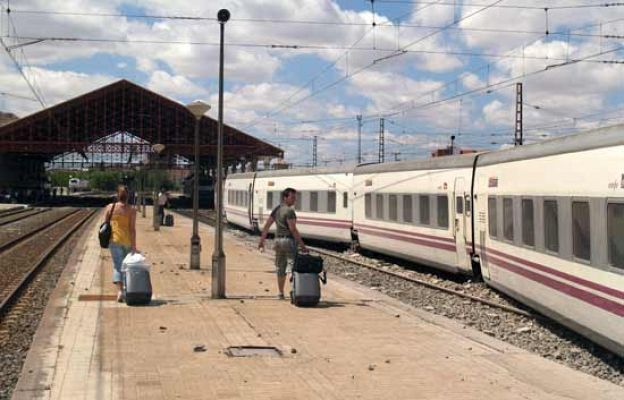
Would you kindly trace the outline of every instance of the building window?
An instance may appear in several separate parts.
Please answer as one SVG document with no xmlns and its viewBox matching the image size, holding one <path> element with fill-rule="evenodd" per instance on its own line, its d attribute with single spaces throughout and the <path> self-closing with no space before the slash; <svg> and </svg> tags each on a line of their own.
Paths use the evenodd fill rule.
<svg viewBox="0 0 624 400">
<path fill-rule="evenodd" d="M 336 192 L 334 191 L 328 191 L 327 196 L 328 205 L 327 206 L 327 212 L 335 214 L 336 212 Z"/>
<path fill-rule="evenodd" d="M 497 237 L 497 199 L 494 197 L 488 197 L 488 221 L 489 233 L 490 237 L 495 238 Z"/>
<path fill-rule="evenodd" d="M 403 221 L 409 223 L 413 222 L 412 196 L 410 195 L 403 195 Z"/>
<path fill-rule="evenodd" d="M 574 256 L 580 259 L 589 261 L 591 257 L 590 215 L 588 202 L 572 202 L 572 216 L 573 252 Z"/>
<path fill-rule="evenodd" d="M 419 220 L 420 224 L 427 225 L 431 224 L 430 223 L 430 213 L 429 200 L 429 196 L 425 195 L 420 195 L 419 198 L 419 215 L 420 219 Z"/>
<path fill-rule="evenodd" d="M 318 212 L 318 193 L 317 191 L 313 191 L 311 192 L 310 193 L 310 211 L 313 212 Z"/>
<path fill-rule="evenodd" d="M 371 219 L 372 215 L 372 197 L 370 193 L 366 194 L 365 195 L 365 216 L 367 219 Z"/>
<path fill-rule="evenodd" d="M 448 200 L 448 196 L 444 195 L 442 196 L 437 196 L 437 221 L 438 227 L 445 228 L 449 228 L 449 221 Z"/>
<path fill-rule="evenodd" d="M 514 240 L 513 207 L 513 200 L 510 198 L 503 198 L 503 235 L 505 239 L 512 241 Z"/>
<path fill-rule="evenodd" d="M 619 268 L 624 268 L 624 204 L 620 203 L 609 203 L 607 209 L 607 235 L 608 245 L 609 263 L 613 266 Z"/>
<path fill-rule="evenodd" d="M 343 192 L 343 208 L 348 208 L 348 192 Z"/>
<path fill-rule="evenodd" d="M 384 217 L 383 213 L 384 209 L 384 207 L 383 194 L 376 194 L 376 213 L 375 218 L 378 219 L 383 219 Z"/>
<path fill-rule="evenodd" d="M 523 244 L 530 246 L 535 246 L 534 221 L 534 204 L 532 199 L 522 199 L 522 240 Z"/>
<path fill-rule="evenodd" d="M 392 221 L 398 221 L 398 206 L 397 195 L 393 194 L 389 195 L 389 219 Z"/>
<path fill-rule="evenodd" d="M 556 200 L 544 200 L 544 237 L 546 250 L 557 253 L 559 252 L 558 211 L 558 206 Z"/>
</svg>

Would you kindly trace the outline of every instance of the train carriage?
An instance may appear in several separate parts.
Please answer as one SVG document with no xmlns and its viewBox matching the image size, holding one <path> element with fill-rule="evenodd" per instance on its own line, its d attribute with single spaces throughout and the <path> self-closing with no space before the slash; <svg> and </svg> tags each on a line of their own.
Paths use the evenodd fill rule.
<svg viewBox="0 0 624 400">
<path fill-rule="evenodd" d="M 297 214 L 297 227 L 302 237 L 329 241 L 350 243 L 351 239 L 352 217 L 352 204 L 349 194 L 352 184 L 352 172 L 347 169 L 300 169 L 296 170 L 283 170 L 258 172 L 256 176 L 255 189 L 256 201 L 254 205 L 254 211 L 257 216 L 260 230 L 271 212 L 281 202 L 281 192 L 288 187 L 294 187 L 297 191 L 297 202 L 295 206 Z M 276 228 L 272 225 L 271 232 Z"/>
<path fill-rule="evenodd" d="M 225 185 L 224 205 L 224 209 L 226 216 L 228 222 L 245 228 L 251 230 L 256 229 L 256 216 L 254 216 L 254 188 L 255 172 L 241 173 L 228 175 Z"/>
<path fill-rule="evenodd" d="M 356 167 L 354 174 L 354 228 L 360 247 L 415 261 L 437 268 L 457 273 L 472 274 L 472 267 L 466 244 L 470 233 L 469 201 L 471 173 L 475 155 L 467 155 L 421 161 L 409 161 Z"/>
<path fill-rule="evenodd" d="M 488 284 L 551 317 L 617 353 L 624 355 L 624 248 L 624 135 L 620 126 L 557 139 L 527 146 L 480 155 L 477 160 L 475 174 L 475 250 L 480 259 L 483 276 Z"/>
</svg>

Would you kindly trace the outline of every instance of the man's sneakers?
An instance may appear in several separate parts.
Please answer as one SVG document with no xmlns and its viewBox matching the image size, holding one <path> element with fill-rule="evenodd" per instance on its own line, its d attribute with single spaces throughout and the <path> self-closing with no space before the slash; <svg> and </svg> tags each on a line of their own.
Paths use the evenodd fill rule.
<svg viewBox="0 0 624 400">
<path fill-rule="evenodd" d="M 278 296 L 278 297 L 280 300 L 284 300 L 285 298 L 284 293 L 280 293 Z"/>
</svg>

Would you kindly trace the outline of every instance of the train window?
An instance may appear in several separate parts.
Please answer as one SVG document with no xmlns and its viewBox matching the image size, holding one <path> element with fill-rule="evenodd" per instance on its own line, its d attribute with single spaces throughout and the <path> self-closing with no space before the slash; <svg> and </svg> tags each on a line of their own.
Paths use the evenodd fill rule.
<svg viewBox="0 0 624 400">
<path fill-rule="evenodd" d="M 311 193 L 310 191 L 310 211 L 313 212 L 318 212 L 318 194 L 320 194 L 316 191 L 312 191 Z"/>
<path fill-rule="evenodd" d="M 348 192 L 343 192 L 343 208 L 347 208 L 348 206 Z"/>
<path fill-rule="evenodd" d="M 410 223 L 413 221 L 412 200 L 412 196 L 410 195 L 403 195 L 403 222 L 407 222 Z"/>
<path fill-rule="evenodd" d="M 469 195 L 466 195 L 465 200 L 465 213 L 468 214 L 471 212 L 471 200 Z"/>
<path fill-rule="evenodd" d="M 556 200 L 544 200 L 544 237 L 546 250 L 558 253 L 559 249 L 559 245 L 558 214 L 558 208 Z"/>
<path fill-rule="evenodd" d="M 532 199 L 522 199 L 522 240 L 523 244 L 530 246 L 535 246 L 534 216 L 534 205 Z"/>
<path fill-rule="evenodd" d="M 438 227 L 445 228 L 449 228 L 449 219 L 448 200 L 448 196 L 444 195 L 442 196 L 437 196 L 437 221 Z"/>
<path fill-rule="evenodd" d="M 456 196 L 456 213 L 459 214 L 463 214 L 463 197 L 461 196 Z"/>
<path fill-rule="evenodd" d="M 269 191 L 267 191 L 267 210 L 272 210 L 273 208 L 273 192 Z"/>
<path fill-rule="evenodd" d="M 607 207 L 607 231 L 608 245 L 609 263 L 613 266 L 619 268 L 624 268 L 624 203 L 610 203 Z"/>
<path fill-rule="evenodd" d="M 495 238 L 497 237 L 497 199 L 494 197 L 488 197 L 488 221 L 489 233 L 490 237 Z"/>
<path fill-rule="evenodd" d="M 419 222 L 424 225 L 429 225 L 430 223 L 430 215 L 429 196 L 427 195 L 420 195 L 419 198 L 419 218 L 420 216 Z"/>
<path fill-rule="evenodd" d="M 513 214 L 513 200 L 510 198 L 503 198 L 503 234 L 504 238 L 508 240 L 513 241 L 514 237 Z"/>
<path fill-rule="evenodd" d="M 295 210 L 300 211 L 302 208 L 302 206 L 303 192 L 298 192 L 296 197 Z"/>
<path fill-rule="evenodd" d="M 573 252 L 574 256 L 580 259 L 589 261 L 591 257 L 590 230 L 590 221 L 589 202 L 580 202 L 576 201 L 572 203 L 572 216 Z"/>
<path fill-rule="evenodd" d="M 365 195 L 365 216 L 367 219 L 371 219 L 372 213 L 372 197 L 370 193 L 366 194 Z"/>
<path fill-rule="evenodd" d="M 383 213 L 384 209 L 384 201 L 383 194 L 377 194 L 376 197 L 376 213 L 375 218 L 379 219 L 383 219 L 384 217 Z"/>
<path fill-rule="evenodd" d="M 334 191 L 328 191 L 327 196 L 327 212 L 335 214 L 336 212 L 336 192 Z"/>
<path fill-rule="evenodd" d="M 398 206 L 397 195 L 393 194 L 392 194 L 390 195 L 389 196 L 389 206 L 388 204 L 389 210 L 389 219 L 392 221 L 398 221 Z"/>
</svg>

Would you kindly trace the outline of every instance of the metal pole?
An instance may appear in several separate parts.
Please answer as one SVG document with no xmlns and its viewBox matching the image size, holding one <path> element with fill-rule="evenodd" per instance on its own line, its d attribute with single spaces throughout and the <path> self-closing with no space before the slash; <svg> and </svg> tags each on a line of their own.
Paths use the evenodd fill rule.
<svg viewBox="0 0 624 400">
<path fill-rule="evenodd" d="M 361 165 L 362 160 L 361 153 L 361 140 L 362 120 L 362 115 L 358 115 L 356 116 L 358 123 L 358 146 L 357 163 Z"/>
<path fill-rule="evenodd" d="M 385 120 L 384 118 L 380 118 L 380 122 L 379 143 L 379 147 L 378 162 L 380 163 L 384 163 L 385 161 L 385 137 L 384 139 L 385 133 Z"/>
<path fill-rule="evenodd" d="M 313 136 L 313 144 L 312 161 L 312 165 L 313 167 L 317 167 L 317 142 L 318 136 Z"/>
<path fill-rule="evenodd" d="M 523 145 L 523 90 L 522 83 L 516 83 L 516 104 L 515 121 L 514 146 Z"/>
<path fill-rule="evenodd" d="M 193 228 L 191 240 L 190 269 L 195 270 L 200 269 L 201 262 L 200 258 L 201 248 L 201 240 L 198 233 L 198 218 L 199 196 L 199 183 L 200 161 L 200 143 L 199 136 L 201 116 L 197 117 L 196 116 L 194 138 L 194 170 L 193 193 Z"/>
<path fill-rule="evenodd" d="M 225 282 L 226 274 L 225 255 L 223 251 L 223 236 L 222 227 L 223 205 L 222 198 L 223 200 L 223 78 L 224 56 L 224 29 L 225 23 L 230 19 L 230 12 L 226 9 L 220 9 L 217 16 L 220 26 L 220 49 L 219 72 L 219 99 L 218 122 L 218 136 L 216 186 L 217 191 L 216 196 L 216 205 L 215 244 L 214 251 L 212 257 L 212 285 L 211 298 L 225 298 Z"/>
</svg>

